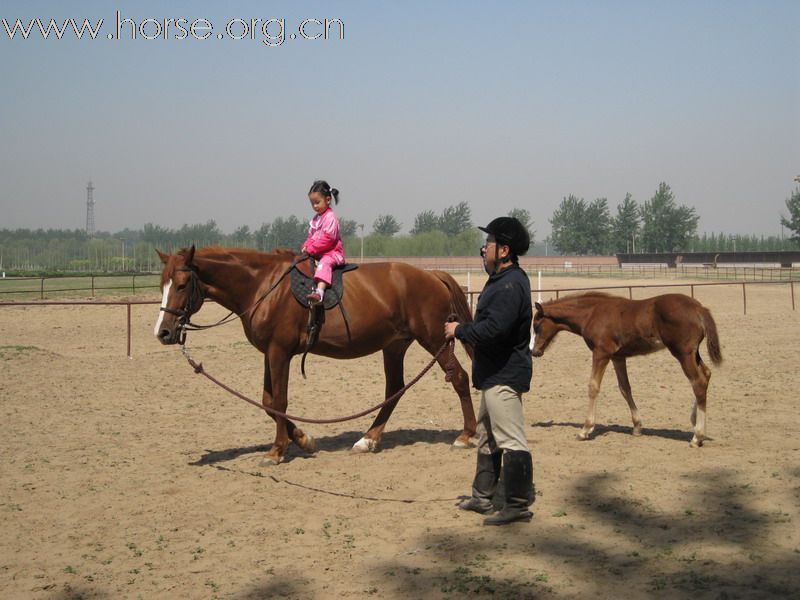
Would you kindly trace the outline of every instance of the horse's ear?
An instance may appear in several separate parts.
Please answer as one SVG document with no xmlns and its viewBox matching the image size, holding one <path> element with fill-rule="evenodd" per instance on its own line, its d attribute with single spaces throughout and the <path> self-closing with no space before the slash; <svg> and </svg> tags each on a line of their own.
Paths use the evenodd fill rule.
<svg viewBox="0 0 800 600">
<path fill-rule="evenodd" d="M 543 316 L 544 312 L 542 305 L 538 302 L 533 303 L 535 304 L 536 312 L 539 317 Z"/>
<path fill-rule="evenodd" d="M 185 261 L 186 265 L 188 265 L 192 264 L 193 259 L 195 252 L 195 245 L 193 244 L 188 250 L 186 253 L 186 257 Z"/>
<path fill-rule="evenodd" d="M 159 249 L 155 249 L 162 263 L 165 264 L 168 262 L 170 255 L 168 254 L 162 253 Z"/>
</svg>

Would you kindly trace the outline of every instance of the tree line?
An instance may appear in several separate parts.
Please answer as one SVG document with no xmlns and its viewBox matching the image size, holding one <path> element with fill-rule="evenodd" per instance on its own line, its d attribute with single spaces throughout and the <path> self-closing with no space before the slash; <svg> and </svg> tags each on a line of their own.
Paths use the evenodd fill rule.
<svg viewBox="0 0 800 600">
<path fill-rule="evenodd" d="M 800 186 L 786 200 L 788 216 L 781 216 L 781 224 L 787 231 L 788 237 L 697 233 L 698 217 L 694 208 L 678 203 L 669 186 L 661 182 L 652 198 L 640 204 L 627 193 L 612 216 L 606 197 L 590 201 L 571 195 L 565 197 L 550 217 L 551 235 L 543 240 L 536 240 L 533 220 L 528 209 L 516 208 L 508 213 L 521 221 L 530 233 L 534 252 L 573 255 L 685 251 L 759 251 L 786 250 L 800 247 Z M 170 252 L 194 244 L 198 246 L 219 245 L 251 248 L 266 251 L 279 247 L 299 249 L 307 234 L 308 221 L 292 215 L 287 217 L 280 216 L 253 229 L 244 224 L 226 235 L 213 220 L 174 229 L 147 222 L 141 229 L 126 229 L 114 233 L 100 232 L 90 239 L 83 230 L 0 229 L 0 269 L 7 271 L 151 271 L 160 267 L 154 249 Z M 349 219 L 340 220 L 346 256 L 352 259 L 363 256 L 476 256 L 483 235 L 476 229 L 468 203 L 462 202 L 440 211 L 426 210 L 417 215 L 408 235 L 398 235 L 403 225 L 391 214 L 378 215 L 367 234 L 364 225 Z"/>
</svg>

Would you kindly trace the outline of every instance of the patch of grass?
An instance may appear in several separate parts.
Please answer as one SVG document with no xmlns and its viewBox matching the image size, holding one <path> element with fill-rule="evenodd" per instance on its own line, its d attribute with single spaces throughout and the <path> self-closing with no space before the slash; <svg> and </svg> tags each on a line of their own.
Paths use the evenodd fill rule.
<svg viewBox="0 0 800 600">
<path fill-rule="evenodd" d="M 41 351 L 39 347 L 35 346 L 19 345 L 2 345 L 0 348 L 0 358 L 4 359 L 11 358 L 15 358 Z"/>
</svg>

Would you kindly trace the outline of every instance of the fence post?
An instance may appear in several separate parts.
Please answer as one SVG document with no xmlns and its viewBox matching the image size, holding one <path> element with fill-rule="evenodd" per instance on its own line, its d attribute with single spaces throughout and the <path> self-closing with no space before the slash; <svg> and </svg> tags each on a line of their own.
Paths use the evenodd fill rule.
<svg viewBox="0 0 800 600">
<path fill-rule="evenodd" d="M 44 300 L 44 284 L 45 278 L 43 277 L 41 278 L 40 295 L 40 299 Z"/>
<path fill-rule="evenodd" d="M 91 276 L 91 296 L 94 297 L 95 295 L 95 290 L 94 281 L 95 277 L 93 273 Z"/>
<path fill-rule="evenodd" d="M 131 351 L 131 304 L 129 301 L 127 304 L 127 355 L 130 360 L 132 358 Z"/>
<path fill-rule="evenodd" d="M 136 274 L 133 274 L 132 279 L 132 293 L 134 296 L 136 292 L 135 283 Z"/>
<path fill-rule="evenodd" d="M 691 297 L 694 298 L 694 285 L 692 284 L 690 284 L 690 289 Z"/>
<path fill-rule="evenodd" d="M 632 287 L 630 286 L 628 287 L 629 293 L 629 299 L 633 300 L 632 299 Z"/>
<path fill-rule="evenodd" d="M 790 282 L 791 292 L 792 306 L 793 312 L 795 309 L 795 303 L 794 284 L 794 280 Z"/>
<path fill-rule="evenodd" d="M 746 289 L 746 285 L 743 281 L 742 285 L 743 301 L 744 313 L 746 316 L 747 312 Z"/>
</svg>

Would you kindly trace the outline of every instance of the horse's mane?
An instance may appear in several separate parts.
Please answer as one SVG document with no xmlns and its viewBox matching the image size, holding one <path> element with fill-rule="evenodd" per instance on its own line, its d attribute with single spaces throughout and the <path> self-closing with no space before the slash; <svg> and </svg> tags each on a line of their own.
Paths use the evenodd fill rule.
<svg viewBox="0 0 800 600">
<path fill-rule="evenodd" d="M 578 300 L 595 298 L 597 299 L 614 298 L 618 297 L 604 292 L 592 291 L 585 292 L 569 294 L 555 299 L 550 300 L 542 304 L 546 305 L 564 302 L 572 300 Z"/>
</svg>

